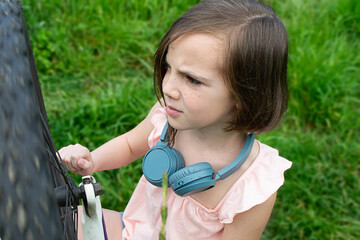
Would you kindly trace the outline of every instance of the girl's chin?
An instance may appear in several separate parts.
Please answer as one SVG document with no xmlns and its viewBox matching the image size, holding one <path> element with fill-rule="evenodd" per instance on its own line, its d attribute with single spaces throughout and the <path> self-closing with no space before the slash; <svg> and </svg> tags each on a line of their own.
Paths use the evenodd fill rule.
<svg viewBox="0 0 360 240">
<path fill-rule="evenodd" d="M 168 115 L 167 118 L 168 124 L 173 128 L 177 130 L 183 130 L 184 126 L 184 123 L 179 120 L 181 119 L 175 118 L 174 118 Z"/>
</svg>

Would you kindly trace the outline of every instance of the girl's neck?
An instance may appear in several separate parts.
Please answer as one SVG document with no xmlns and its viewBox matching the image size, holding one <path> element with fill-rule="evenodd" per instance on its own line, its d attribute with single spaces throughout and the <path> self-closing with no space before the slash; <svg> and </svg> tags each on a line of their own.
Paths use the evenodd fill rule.
<svg viewBox="0 0 360 240">
<path fill-rule="evenodd" d="M 231 131 L 227 132 L 223 131 L 212 131 L 208 129 L 204 130 L 200 129 L 192 129 L 188 130 L 184 130 L 182 134 L 185 139 L 200 148 L 204 150 L 208 150 L 211 149 L 215 151 L 221 150 L 222 151 L 232 150 L 244 146 L 246 140 L 247 134 L 243 132 L 235 131 Z"/>
</svg>

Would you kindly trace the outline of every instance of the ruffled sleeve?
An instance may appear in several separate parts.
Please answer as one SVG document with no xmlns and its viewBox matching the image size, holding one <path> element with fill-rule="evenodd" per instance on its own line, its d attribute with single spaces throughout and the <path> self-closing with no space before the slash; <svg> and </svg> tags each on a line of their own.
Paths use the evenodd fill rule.
<svg viewBox="0 0 360 240">
<path fill-rule="evenodd" d="M 164 108 L 160 108 L 156 109 L 151 119 L 151 122 L 154 126 L 154 128 L 150 134 L 148 138 L 148 144 L 150 148 L 154 146 L 155 146 L 156 142 L 159 141 L 162 131 L 167 121 L 166 112 Z"/>
<path fill-rule="evenodd" d="M 221 201 L 218 206 L 219 218 L 221 223 L 227 224 L 232 222 L 235 215 L 248 210 L 255 206 L 264 202 L 284 184 L 284 172 L 291 167 L 292 163 L 279 155 L 277 150 L 259 142 L 260 148 L 259 154 L 253 163 L 239 179 L 234 184 L 229 191 Z"/>
</svg>

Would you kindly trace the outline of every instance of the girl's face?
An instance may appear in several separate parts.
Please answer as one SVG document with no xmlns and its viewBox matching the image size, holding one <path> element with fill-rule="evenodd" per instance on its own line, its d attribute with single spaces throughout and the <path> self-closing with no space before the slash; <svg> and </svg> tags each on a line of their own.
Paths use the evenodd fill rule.
<svg viewBox="0 0 360 240">
<path fill-rule="evenodd" d="M 227 126 L 227 122 L 231 119 L 231 111 L 234 107 L 234 103 L 227 88 L 226 88 L 221 70 L 224 59 L 224 47 L 223 40 L 211 35 L 197 33 L 183 35 L 172 43 L 169 47 L 166 59 L 168 66 L 162 85 L 168 118 L 169 124 L 174 128 L 180 130 L 194 129 L 221 130 Z"/>
</svg>

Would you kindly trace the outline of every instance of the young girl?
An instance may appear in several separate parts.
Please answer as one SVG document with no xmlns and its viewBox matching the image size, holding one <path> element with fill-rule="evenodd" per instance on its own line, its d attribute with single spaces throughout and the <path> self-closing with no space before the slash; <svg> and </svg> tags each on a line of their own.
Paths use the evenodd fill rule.
<svg viewBox="0 0 360 240">
<path fill-rule="evenodd" d="M 146 118 L 134 129 L 106 143 L 92 152 L 80 145 L 71 145 L 59 151 L 69 169 L 75 173 L 87 175 L 97 171 L 119 168 L 136 160 L 145 155 L 150 148 L 156 145 L 164 128 L 168 124 L 166 137 L 169 141 L 168 145 L 182 154 L 186 168 L 204 162 L 211 167 L 211 180 L 223 169 L 229 167 L 242 155 L 242 164 L 232 168 L 228 175 L 211 181 L 214 187 L 182 195 L 169 188 L 167 199 L 168 212 L 166 226 L 166 235 L 169 240 L 182 239 L 259 239 L 268 221 L 274 205 L 277 191 L 284 181 L 283 172 L 291 167 L 291 162 L 279 156 L 278 151 L 257 141 L 249 146 L 248 141 L 251 137 L 251 132 L 261 133 L 272 129 L 280 122 L 287 105 L 288 92 L 286 79 L 287 69 L 287 35 L 283 24 L 270 7 L 252 0 L 206 0 L 196 5 L 177 20 L 163 38 L 155 55 L 154 78 L 155 91 L 159 100 L 153 107 Z M 161 220 L 162 189 L 149 181 L 149 173 L 146 178 L 142 176 L 122 216 L 118 212 L 103 210 L 109 239 L 159 239 Z M 162 158 L 156 159 L 148 166 L 161 173 Z M 194 173 L 185 171 L 185 177 Z"/>
</svg>

